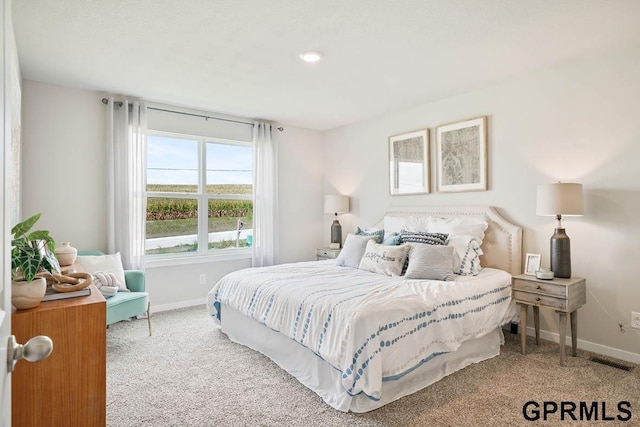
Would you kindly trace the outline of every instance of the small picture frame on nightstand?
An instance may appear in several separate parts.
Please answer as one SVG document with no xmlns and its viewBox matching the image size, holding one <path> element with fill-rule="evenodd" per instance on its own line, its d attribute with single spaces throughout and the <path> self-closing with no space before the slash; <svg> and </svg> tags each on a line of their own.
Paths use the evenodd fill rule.
<svg viewBox="0 0 640 427">
<path fill-rule="evenodd" d="M 525 269 L 524 274 L 531 275 L 535 276 L 536 272 L 540 266 L 541 254 L 527 253 L 525 260 Z"/>
</svg>

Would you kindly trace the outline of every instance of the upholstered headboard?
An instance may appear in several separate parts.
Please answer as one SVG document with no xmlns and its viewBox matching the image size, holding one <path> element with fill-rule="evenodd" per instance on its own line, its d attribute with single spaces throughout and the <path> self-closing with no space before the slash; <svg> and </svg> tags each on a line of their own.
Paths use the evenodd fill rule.
<svg viewBox="0 0 640 427">
<path fill-rule="evenodd" d="M 486 220 L 488 225 L 482 245 L 484 254 L 481 258 L 481 266 L 502 269 L 514 275 L 522 273 L 522 228 L 503 218 L 493 207 L 487 206 L 429 206 L 425 207 L 405 208 L 389 208 L 385 215 L 397 217 L 424 217 L 431 216 L 444 218 L 463 217 L 474 217 Z M 376 226 L 382 228 L 382 221 Z"/>
</svg>

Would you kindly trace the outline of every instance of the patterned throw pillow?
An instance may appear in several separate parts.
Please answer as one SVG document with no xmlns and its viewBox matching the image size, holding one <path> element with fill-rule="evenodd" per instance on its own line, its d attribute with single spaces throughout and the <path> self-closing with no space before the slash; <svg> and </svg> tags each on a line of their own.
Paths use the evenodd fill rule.
<svg viewBox="0 0 640 427">
<path fill-rule="evenodd" d="M 435 245 L 446 245 L 448 235 L 443 233 L 416 232 L 412 232 L 405 230 L 401 230 L 400 235 L 401 239 L 401 243 L 421 243 Z"/>
<path fill-rule="evenodd" d="M 415 243 L 411 243 L 408 266 L 404 277 L 410 279 L 415 279 L 449 281 L 455 280 L 455 276 L 452 268 L 454 247 L 448 246 Z"/>
<path fill-rule="evenodd" d="M 477 275 L 482 269 L 480 262 L 480 255 L 484 255 L 480 247 L 480 244 L 474 236 L 468 235 L 457 235 L 455 236 L 449 236 L 447 243 L 448 246 L 453 247 L 454 251 L 453 260 L 453 268 L 455 274 L 464 275 Z"/>
<path fill-rule="evenodd" d="M 359 227 L 357 227 L 354 235 L 369 236 L 375 239 L 376 243 L 382 243 L 384 234 L 384 229 L 376 230 L 377 229 L 370 230 L 364 229 L 364 230 Z"/>
<path fill-rule="evenodd" d="M 409 245 L 389 246 L 376 243 L 372 240 L 367 243 L 364 255 L 363 255 L 358 268 L 362 270 L 369 271 L 374 273 L 383 274 L 390 276 L 400 276 L 402 272 L 405 261 L 410 248 Z"/>
</svg>

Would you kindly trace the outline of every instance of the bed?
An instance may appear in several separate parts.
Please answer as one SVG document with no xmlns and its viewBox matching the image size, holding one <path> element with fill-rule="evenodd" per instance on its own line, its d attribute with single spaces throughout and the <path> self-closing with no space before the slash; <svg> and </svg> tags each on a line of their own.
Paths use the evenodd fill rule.
<svg viewBox="0 0 640 427">
<path fill-rule="evenodd" d="M 471 207 L 459 206 L 388 210 L 382 221 L 371 228 L 392 235 L 392 228 L 438 228 L 440 224 L 480 222 L 486 224 L 478 250 L 481 269 L 474 274 L 447 276 L 447 280 L 411 279 L 403 276 L 392 276 L 344 266 L 345 259 L 304 262 L 236 271 L 222 278 L 208 293 L 207 306 L 215 324 L 232 340 L 263 353 L 317 394 L 330 406 L 340 411 L 367 412 L 419 390 L 464 367 L 497 356 L 504 339 L 501 326 L 513 320 L 516 312 L 511 297 L 511 275 L 521 273 L 522 229 L 505 219 L 493 207 Z M 371 256 L 374 247 L 385 250 L 384 257 L 391 253 L 389 248 L 368 239 L 365 253 Z M 357 239 L 349 234 L 343 253 Z M 415 271 L 412 264 L 405 275 Z M 409 262 L 418 257 L 409 255 Z"/>
</svg>

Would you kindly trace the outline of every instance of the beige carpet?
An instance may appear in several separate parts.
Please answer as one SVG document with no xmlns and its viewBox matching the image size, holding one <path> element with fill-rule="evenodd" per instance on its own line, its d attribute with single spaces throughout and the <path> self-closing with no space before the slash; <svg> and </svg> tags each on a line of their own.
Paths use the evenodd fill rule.
<svg viewBox="0 0 640 427">
<path fill-rule="evenodd" d="M 573 402 L 579 407 L 581 401 L 598 404 L 598 419 L 629 415 L 618 410 L 618 402 L 630 401 L 631 420 L 627 422 L 605 421 L 605 425 L 640 425 L 640 366 L 629 372 L 592 362 L 587 352 L 580 352 L 577 358 L 569 357 L 567 368 L 559 367 L 558 345 L 544 340 L 539 347 L 530 339 L 527 356 L 520 355 L 518 336 L 506 333 L 506 343 L 498 357 L 466 368 L 414 394 L 366 414 L 341 413 L 329 407 L 316 395 L 264 356 L 232 342 L 214 326 L 203 306 L 152 315 L 153 336 L 148 338 L 146 320 L 119 323 L 111 326 L 107 333 L 107 426 L 348 426 L 520 426 L 591 425 L 600 423 L 565 420 L 560 422 L 560 411 L 549 416 L 548 420 L 526 421 L 523 415 L 523 405 L 529 401 Z"/>
</svg>

